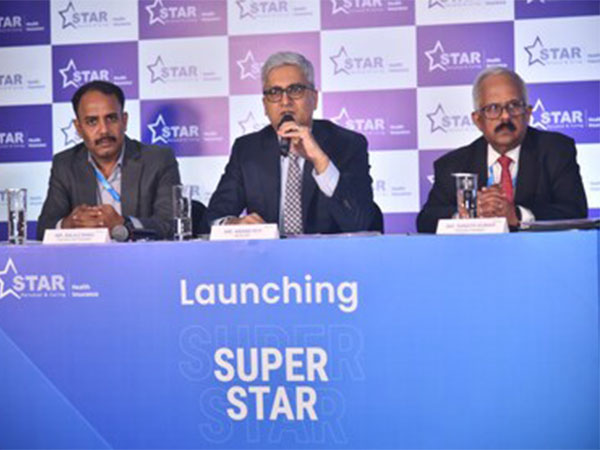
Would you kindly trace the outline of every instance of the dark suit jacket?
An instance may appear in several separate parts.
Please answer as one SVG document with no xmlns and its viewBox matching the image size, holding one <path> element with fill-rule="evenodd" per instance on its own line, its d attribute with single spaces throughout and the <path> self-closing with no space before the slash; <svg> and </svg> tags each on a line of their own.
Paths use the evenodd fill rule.
<svg viewBox="0 0 600 450">
<path fill-rule="evenodd" d="M 144 145 L 137 141 L 126 138 L 121 177 L 121 199 L 122 215 L 137 217 L 145 228 L 155 230 L 160 238 L 169 237 L 172 227 L 172 186 L 180 183 L 178 163 L 170 149 Z M 59 153 L 54 156 L 52 165 L 48 191 L 37 226 L 37 236 L 41 241 L 45 230 L 55 228 L 58 221 L 69 215 L 75 207 L 82 204 L 95 205 L 97 201 L 97 180 L 92 167 L 88 160 L 88 152 L 83 143 Z"/>
<path fill-rule="evenodd" d="M 559 133 L 542 131 L 529 127 L 521 147 L 516 185 L 515 204 L 531 210 L 537 220 L 551 220 L 587 217 L 587 202 L 576 158 L 576 151 L 573 139 Z M 450 174 L 460 172 L 477 173 L 479 187 L 486 186 L 488 173 L 487 160 L 487 141 L 482 137 L 469 145 L 458 149 L 443 156 L 434 163 L 434 173 L 435 181 L 426 203 L 417 218 L 417 231 L 432 233 L 436 231 L 438 219 L 451 217 L 456 211 L 456 191 L 455 180 Z"/>
<path fill-rule="evenodd" d="M 372 182 L 369 172 L 367 142 L 364 136 L 340 127 L 328 121 L 314 120 L 313 125 L 313 136 L 340 172 L 339 182 L 332 197 L 328 198 L 321 192 L 312 175 L 313 165 L 306 160 L 303 169 L 302 204 L 303 228 L 305 233 L 335 233 L 377 229 L 382 231 L 381 216 L 377 207 L 373 201 Z M 280 153 L 276 133 L 270 125 L 257 132 L 243 136 L 235 141 L 229 162 L 215 192 L 210 201 L 207 214 L 209 222 L 225 216 L 237 216 L 245 209 L 250 213 L 258 213 L 267 223 L 279 223 L 281 174 Z"/>
</svg>

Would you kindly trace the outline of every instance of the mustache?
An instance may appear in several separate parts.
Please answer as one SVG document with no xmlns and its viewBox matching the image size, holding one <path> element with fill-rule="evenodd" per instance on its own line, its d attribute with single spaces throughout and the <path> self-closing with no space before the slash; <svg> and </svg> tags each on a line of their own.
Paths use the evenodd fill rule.
<svg viewBox="0 0 600 450">
<path fill-rule="evenodd" d="M 116 142 L 116 137 L 112 136 L 105 136 L 103 137 L 98 139 L 94 141 L 95 145 L 100 145 L 101 143 L 108 142 Z"/>
<path fill-rule="evenodd" d="M 505 129 L 507 129 L 510 131 L 514 131 L 516 130 L 516 126 L 510 121 L 509 121 L 502 123 L 497 126 L 494 131 L 497 133 Z"/>
</svg>

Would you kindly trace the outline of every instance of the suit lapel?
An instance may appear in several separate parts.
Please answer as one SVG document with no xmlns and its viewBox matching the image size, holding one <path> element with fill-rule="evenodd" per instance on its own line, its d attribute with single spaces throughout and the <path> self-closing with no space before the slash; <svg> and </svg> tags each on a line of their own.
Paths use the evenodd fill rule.
<svg viewBox="0 0 600 450">
<path fill-rule="evenodd" d="M 74 199 L 75 206 L 80 204 L 95 205 L 97 204 L 97 183 L 95 174 L 91 164 L 88 160 L 88 150 L 82 146 L 82 151 L 78 153 L 74 163 L 74 175 L 76 179 L 75 185 L 78 186 L 76 197 Z"/>
<path fill-rule="evenodd" d="M 529 199 L 533 198 L 538 183 L 539 171 L 537 167 L 537 149 L 532 129 L 529 127 L 527 133 L 521 147 L 519 158 L 519 164 L 517 178 L 516 189 L 515 204 L 520 204 L 526 206 L 530 203 Z"/>
<path fill-rule="evenodd" d="M 488 176 L 487 155 L 487 147 L 488 145 L 486 140 L 482 138 L 476 141 L 474 151 L 474 155 L 470 160 L 472 161 L 472 165 L 470 169 L 471 173 L 475 173 L 478 174 L 478 187 L 481 188 L 487 185 Z"/>
<path fill-rule="evenodd" d="M 142 165 L 140 159 L 140 150 L 131 139 L 126 138 L 125 153 L 123 159 L 123 163 L 121 175 L 121 207 L 123 216 L 135 216 L 139 214 L 137 210 L 139 191 L 139 185 L 142 173 Z"/>
<path fill-rule="evenodd" d="M 270 125 L 261 136 L 262 143 L 258 156 L 261 162 L 256 166 L 262 170 L 257 174 L 258 180 L 261 180 L 264 202 L 266 210 L 264 219 L 268 221 L 274 221 L 276 224 L 279 220 L 281 184 L 281 167 L 279 147 L 277 137 L 273 129 Z M 262 172 L 263 167 L 267 170 Z"/>
</svg>

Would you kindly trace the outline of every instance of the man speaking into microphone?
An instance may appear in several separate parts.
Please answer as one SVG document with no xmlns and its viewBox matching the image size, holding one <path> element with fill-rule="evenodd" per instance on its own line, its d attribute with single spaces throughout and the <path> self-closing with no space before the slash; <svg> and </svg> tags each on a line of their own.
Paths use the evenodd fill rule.
<svg viewBox="0 0 600 450">
<path fill-rule="evenodd" d="M 228 164 L 208 207 L 208 220 L 214 224 L 245 224 L 278 223 L 281 233 L 285 235 L 350 232 L 370 230 L 382 231 L 381 215 L 373 199 L 366 137 L 324 120 L 313 120 L 313 115 L 318 103 L 318 94 L 315 88 L 313 66 L 303 55 L 291 52 L 279 52 L 270 56 L 262 67 L 263 103 L 270 125 L 257 132 L 240 137 L 235 141 Z M 239 217 L 244 209 L 247 214 Z"/>
</svg>

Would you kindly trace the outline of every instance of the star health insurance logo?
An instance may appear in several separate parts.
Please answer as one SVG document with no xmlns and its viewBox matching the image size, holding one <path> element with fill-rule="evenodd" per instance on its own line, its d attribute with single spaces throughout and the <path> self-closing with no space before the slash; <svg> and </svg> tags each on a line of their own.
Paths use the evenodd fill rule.
<svg viewBox="0 0 600 450">
<path fill-rule="evenodd" d="M 164 144 L 168 144 L 169 143 L 164 131 L 168 129 L 168 126 L 162 115 L 163 114 L 159 114 L 156 121 L 148 125 L 148 129 L 149 129 L 152 135 L 151 139 L 151 143 L 154 144 L 160 142 Z"/>
<path fill-rule="evenodd" d="M 162 70 L 165 66 L 165 65 L 160 54 L 154 63 L 154 64 L 147 65 L 147 69 L 151 72 L 151 78 L 150 83 L 154 83 L 158 81 L 164 83 L 165 81 L 161 74 Z"/>
<path fill-rule="evenodd" d="M 349 14 L 348 8 L 352 6 L 349 4 L 348 0 L 330 0 L 332 5 L 332 15 L 335 15 L 341 13 L 345 14 Z"/>
<path fill-rule="evenodd" d="M 249 50 L 243 60 L 237 60 L 236 63 L 240 69 L 240 81 L 248 78 L 255 79 L 253 80 L 259 79 L 262 63 L 257 62 L 251 50 Z"/>
<path fill-rule="evenodd" d="M 67 126 L 59 128 L 64 136 L 64 146 L 73 145 L 77 144 L 82 141 L 76 129 L 75 124 L 72 119 Z"/>
<path fill-rule="evenodd" d="M 440 102 L 435 111 L 431 113 L 425 114 L 430 122 L 431 127 L 430 128 L 430 132 L 433 133 L 439 130 L 445 133 L 447 132 L 444 123 L 444 119 L 446 115 L 445 111 Z"/>
<path fill-rule="evenodd" d="M 164 8 L 163 0 L 155 0 L 153 4 L 145 7 L 145 8 L 149 15 L 149 25 L 153 25 L 156 23 L 163 25 L 165 25 L 165 22 L 161 16 L 161 12 Z"/>
<path fill-rule="evenodd" d="M 110 78 L 108 69 L 93 69 L 79 70 L 73 58 L 72 57 L 64 68 L 58 69 L 63 79 L 62 86 L 63 89 L 70 86 L 77 89 L 77 88 L 86 83 L 91 81 L 100 80 L 109 81 Z"/>
<path fill-rule="evenodd" d="M 531 66 L 538 63 L 542 65 L 546 65 L 544 61 L 541 54 L 544 49 L 544 46 L 539 36 L 536 36 L 536 38 L 532 44 L 524 47 L 528 55 L 528 65 Z"/>
<path fill-rule="evenodd" d="M 579 129 L 585 128 L 589 111 L 580 109 L 550 109 L 546 107 L 540 96 L 534 104 L 530 120 L 530 126 L 547 130 Z"/>
<path fill-rule="evenodd" d="M 240 9 L 240 19 L 243 19 L 247 17 L 254 19 L 256 17 L 252 14 L 251 9 L 251 2 L 247 0 L 236 0 L 236 4 Z"/>
<path fill-rule="evenodd" d="M 347 52 L 344 46 L 341 46 L 339 51 L 337 55 L 329 57 L 334 65 L 334 75 L 341 73 L 349 74 L 348 70 L 345 67 L 345 62 L 349 57 Z"/>
<path fill-rule="evenodd" d="M 245 119 L 238 121 L 238 123 L 241 128 L 241 133 L 244 134 L 250 133 L 258 131 L 264 127 L 267 123 L 261 123 L 257 121 L 252 111 L 250 111 Z"/>
<path fill-rule="evenodd" d="M 59 11 L 59 15 L 61 16 L 62 20 L 62 28 L 65 29 L 69 27 L 76 28 L 73 19 L 74 15 L 76 12 L 74 5 L 72 1 L 70 1 L 65 9 Z"/>
<path fill-rule="evenodd" d="M 12 294 L 15 298 L 20 299 L 21 297 L 19 293 L 15 289 L 13 284 L 10 289 L 6 289 L 6 284 L 5 280 L 11 277 L 10 273 L 12 272 L 12 277 L 18 274 L 18 272 L 12 259 L 13 258 L 9 258 L 4 268 L 0 273 L 0 299 Z"/>
<path fill-rule="evenodd" d="M 435 45 L 431 50 L 425 51 L 425 54 L 429 61 L 429 71 L 431 72 L 437 69 L 444 71 L 446 71 L 446 67 L 442 62 L 442 57 L 445 53 L 442 43 L 438 40 Z"/>
</svg>

